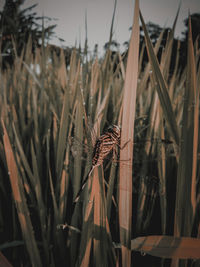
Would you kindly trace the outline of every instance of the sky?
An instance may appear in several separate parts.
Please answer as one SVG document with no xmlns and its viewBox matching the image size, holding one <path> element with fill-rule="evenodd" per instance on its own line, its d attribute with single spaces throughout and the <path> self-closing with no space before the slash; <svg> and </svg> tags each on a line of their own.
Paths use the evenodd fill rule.
<svg viewBox="0 0 200 267">
<path fill-rule="evenodd" d="M 114 6 L 114 0 L 25 0 L 24 8 L 35 4 L 39 4 L 34 10 L 39 15 L 43 14 L 48 17 L 58 19 L 53 23 L 57 24 L 55 31 L 57 36 L 65 40 L 66 41 L 61 43 L 56 37 L 51 42 L 57 45 L 73 46 L 81 44 L 82 48 L 84 46 L 85 36 L 85 18 L 87 15 L 87 30 L 89 50 L 93 51 L 95 44 L 98 44 L 99 51 L 103 51 L 103 46 L 109 39 L 110 28 Z M 200 13 L 200 0 L 139 0 L 141 11 L 146 22 L 152 22 L 158 24 L 162 27 L 171 27 L 175 18 L 180 1 L 181 5 L 175 36 L 181 38 L 181 32 L 185 30 L 183 20 L 188 17 L 188 12 L 193 13 Z M 132 24 L 134 11 L 134 0 L 118 0 L 117 3 L 116 14 L 114 24 L 114 34 L 113 39 L 117 41 L 120 45 L 120 50 L 123 51 L 123 43 L 129 40 L 130 36 L 130 32 L 129 29 Z M 3 7 L 5 0 L 0 0 L 0 10 Z"/>
</svg>

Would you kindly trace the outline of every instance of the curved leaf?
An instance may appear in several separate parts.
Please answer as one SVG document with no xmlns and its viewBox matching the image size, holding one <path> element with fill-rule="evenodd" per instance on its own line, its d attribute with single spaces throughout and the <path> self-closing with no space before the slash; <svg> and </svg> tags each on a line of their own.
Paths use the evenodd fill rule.
<svg viewBox="0 0 200 267">
<path fill-rule="evenodd" d="M 139 237 L 131 241 L 131 249 L 134 250 L 149 254 L 150 255 L 164 258 L 183 259 L 200 259 L 200 239 L 195 238 L 181 237 L 180 238 L 172 236 L 147 236 L 145 237 Z"/>
</svg>

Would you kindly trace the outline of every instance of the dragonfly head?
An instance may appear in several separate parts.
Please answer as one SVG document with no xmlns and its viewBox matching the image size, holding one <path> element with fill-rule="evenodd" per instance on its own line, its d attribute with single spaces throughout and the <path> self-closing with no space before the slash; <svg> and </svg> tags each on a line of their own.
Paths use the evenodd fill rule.
<svg viewBox="0 0 200 267">
<path fill-rule="evenodd" d="M 118 138 L 120 138 L 121 132 L 121 128 L 119 126 L 115 125 L 111 125 L 108 129 L 108 132 L 112 133 Z"/>
</svg>

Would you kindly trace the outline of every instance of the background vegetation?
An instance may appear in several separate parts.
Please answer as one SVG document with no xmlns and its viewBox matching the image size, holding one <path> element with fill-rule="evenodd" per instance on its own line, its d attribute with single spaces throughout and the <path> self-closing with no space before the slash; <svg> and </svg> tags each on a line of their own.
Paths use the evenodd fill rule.
<svg viewBox="0 0 200 267">
<path fill-rule="evenodd" d="M 36 24 L 36 14 L 27 15 L 25 11 L 19 9 L 21 2 L 7 1 L 0 19 L 1 30 L 0 81 L 0 113 L 1 117 L 0 142 L 0 266 L 48 266 L 200 266 L 199 257 L 200 215 L 199 166 L 199 100 L 200 78 L 199 58 L 200 54 L 199 33 L 200 14 L 193 14 L 186 21 L 188 28 L 182 41 L 176 40 L 174 34 L 178 12 L 172 29 L 155 29 L 155 38 L 151 30 L 149 39 L 148 28 L 140 14 L 141 28 L 139 28 L 139 8 L 136 0 L 133 28 L 128 51 L 122 55 L 111 47 L 112 39 L 108 42 L 103 58 L 97 58 L 95 54 L 88 53 L 87 42 L 85 49 L 63 49 L 47 44 L 53 25 L 46 29 Z M 91 153 L 94 140 L 111 124 L 122 125 L 122 143 L 130 140 L 125 149 L 120 152 L 120 159 L 117 163 L 108 158 L 102 167 L 96 168 L 79 202 L 75 205 L 73 200 L 79 190 L 81 181 L 91 167 Z M 11 18 L 10 12 L 14 12 Z"/>
</svg>

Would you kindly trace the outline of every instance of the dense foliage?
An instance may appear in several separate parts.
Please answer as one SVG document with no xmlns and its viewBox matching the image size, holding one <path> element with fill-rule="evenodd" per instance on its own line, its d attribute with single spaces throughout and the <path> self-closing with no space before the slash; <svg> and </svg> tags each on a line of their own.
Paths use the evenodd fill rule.
<svg viewBox="0 0 200 267">
<path fill-rule="evenodd" d="M 146 266 L 155 267 L 179 266 L 178 259 L 185 258 L 179 265 L 199 267 L 200 206 L 199 107 L 200 69 L 199 65 L 200 51 L 198 37 L 192 40 L 191 18 L 188 22 L 187 59 L 180 64 L 182 52 L 177 46 L 174 51 L 174 45 L 177 41 L 174 37 L 174 28 L 168 32 L 162 31 L 154 41 L 154 49 L 148 35 L 146 27 L 141 18 L 144 35 L 143 42 L 139 44 L 133 37 L 127 65 L 120 54 L 107 49 L 105 55 L 100 59 L 76 49 L 69 53 L 70 61 L 66 64 L 66 52 L 57 47 L 52 51 L 51 47 L 44 42 L 42 52 L 39 45 L 35 46 L 34 35 L 27 42 L 23 50 L 23 41 L 26 35 L 17 31 L 13 42 L 5 37 L 4 49 L 0 55 L 4 60 L 4 53 L 12 55 L 12 62 L 5 70 L 2 65 L 0 71 L 0 214 L 0 250 L 15 267 L 22 266 L 73 266 L 131 266 L 124 256 L 127 251 L 132 258 L 132 266 Z M 125 149 L 134 148 L 130 158 L 109 158 L 105 160 L 104 165 L 95 168 L 77 204 L 73 202 L 83 180 L 90 168 L 95 132 L 96 138 L 111 124 L 122 125 L 122 134 L 135 131 L 130 140 L 121 140 L 128 142 Z M 129 103 L 132 81 L 135 85 L 135 106 Z M 126 229 L 122 221 L 131 221 L 130 229 Z M 131 177 L 131 188 L 122 182 Z M 135 110 L 131 130 L 128 121 Z M 0 262 L 8 263 L 0 252 Z M 22 43 L 17 39 L 18 33 L 22 34 Z M 18 47 L 19 52 L 11 54 L 14 47 Z M 138 79 L 132 80 L 133 70 Z M 134 30 L 139 34 L 139 27 L 135 26 Z M 121 116 L 126 107 L 126 116 Z M 127 199 L 130 206 L 127 212 Z M 119 150 L 120 157 L 124 150 Z M 140 46 L 139 53 L 135 48 Z M 120 170 L 124 170 L 123 177 Z"/>
</svg>

